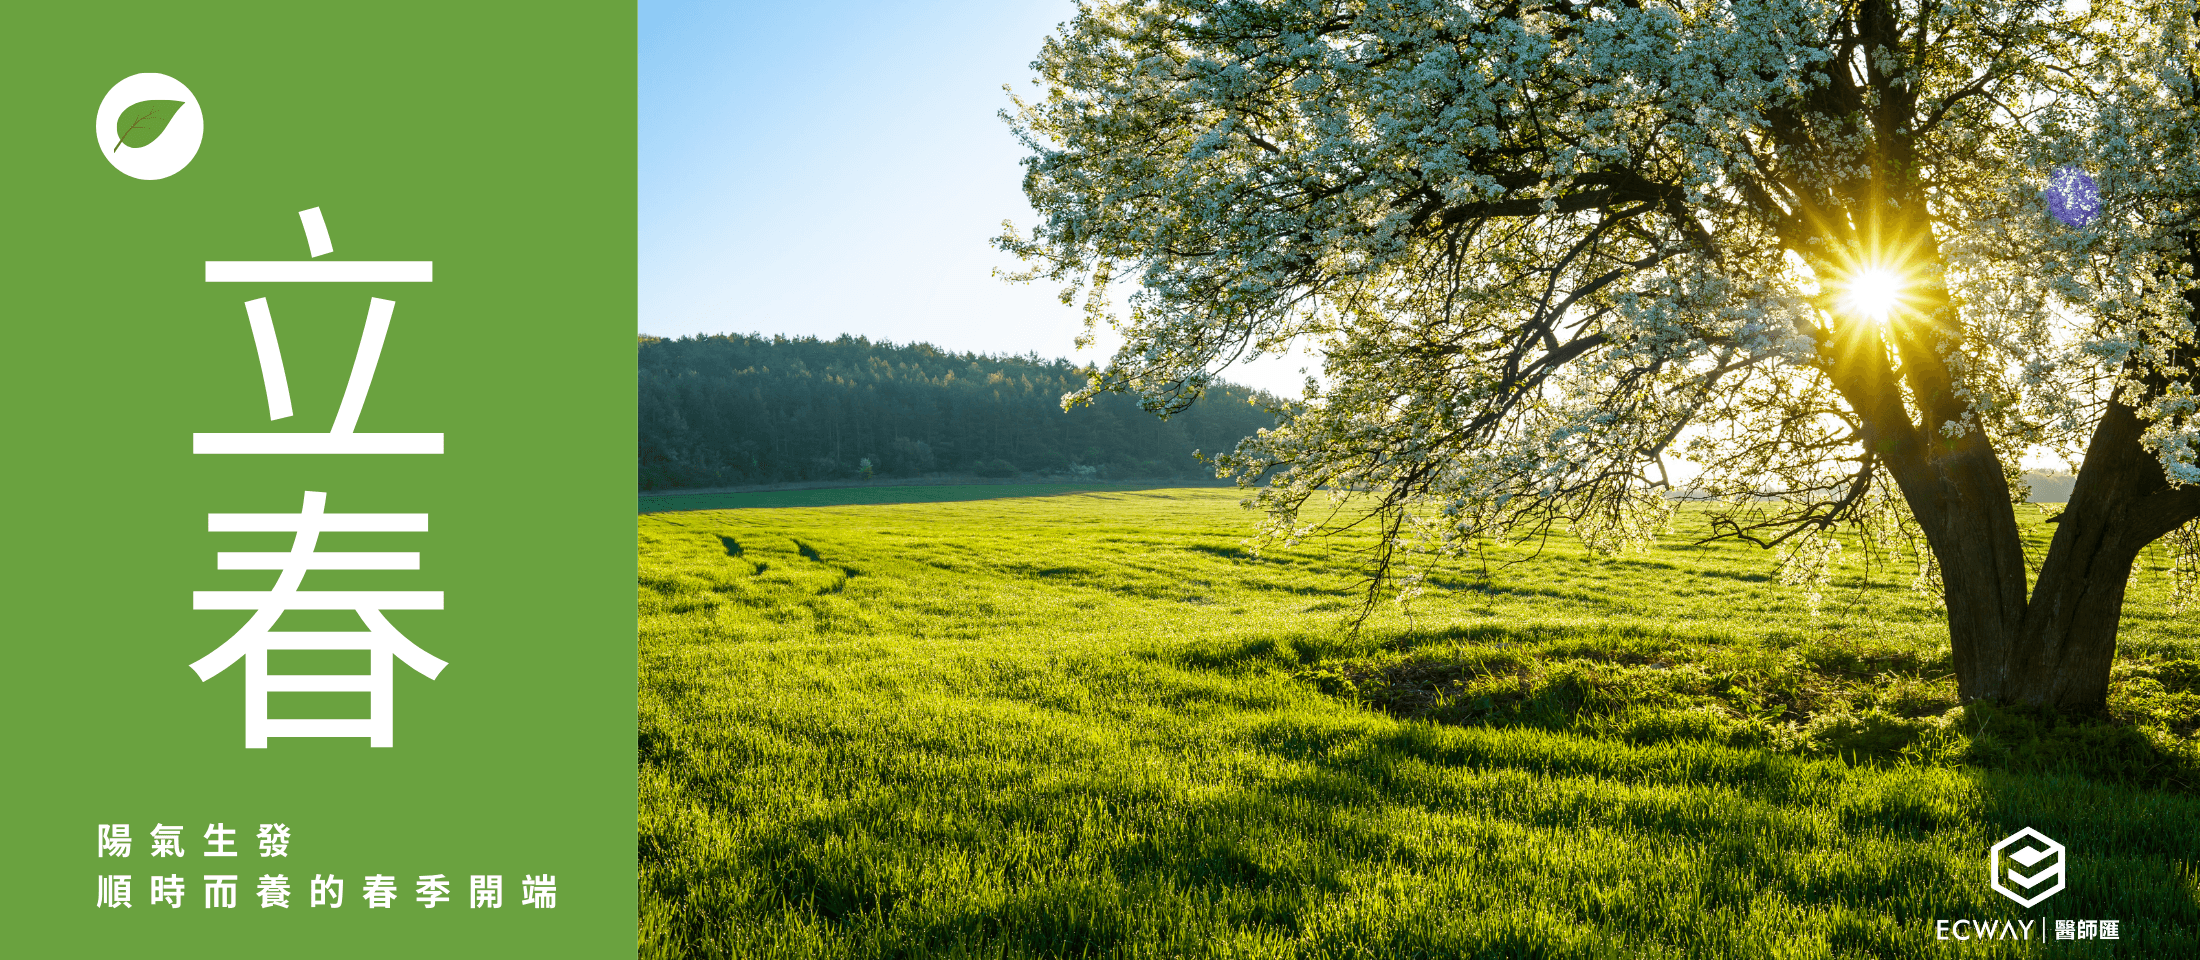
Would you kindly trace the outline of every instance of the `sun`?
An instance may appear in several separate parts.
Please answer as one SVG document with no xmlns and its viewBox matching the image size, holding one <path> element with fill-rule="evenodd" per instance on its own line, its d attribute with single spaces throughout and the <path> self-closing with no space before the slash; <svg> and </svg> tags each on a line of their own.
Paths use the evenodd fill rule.
<svg viewBox="0 0 2200 960">
<path fill-rule="evenodd" d="M 1892 270 L 1880 267 L 1868 267 L 1857 272 L 1850 278 L 1842 298 L 1845 307 L 1850 311 L 1879 323 L 1885 323 L 1902 298 L 1904 284 L 1902 278 Z"/>
</svg>

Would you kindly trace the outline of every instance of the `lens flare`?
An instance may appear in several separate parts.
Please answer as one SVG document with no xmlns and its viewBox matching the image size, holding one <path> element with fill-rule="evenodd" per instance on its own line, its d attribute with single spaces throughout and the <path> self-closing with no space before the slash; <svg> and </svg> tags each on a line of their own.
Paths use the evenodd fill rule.
<svg viewBox="0 0 2200 960">
<path fill-rule="evenodd" d="M 1844 305 L 1852 312 L 1880 323 L 1885 323 L 1902 298 L 1903 286 L 1901 277 L 1891 270 L 1874 267 L 1860 270 L 1850 278 L 1843 296 Z"/>
</svg>

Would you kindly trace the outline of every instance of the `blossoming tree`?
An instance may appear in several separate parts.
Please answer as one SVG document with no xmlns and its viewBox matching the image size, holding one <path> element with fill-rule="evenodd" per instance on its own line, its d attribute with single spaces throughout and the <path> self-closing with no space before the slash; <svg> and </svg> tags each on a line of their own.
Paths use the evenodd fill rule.
<svg viewBox="0 0 2200 960">
<path fill-rule="evenodd" d="M 1126 338 L 1085 392 L 1133 390 L 1156 412 L 1179 411 L 1236 358 L 1318 342 L 1326 373 L 1275 429 L 1247 439 L 1220 462 L 1244 482 L 1267 476 L 1256 497 L 1284 538 L 1322 527 L 1308 501 L 1349 492 L 1346 521 L 1379 520 L 1378 578 L 1411 552 L 1455 553 L 1484 536 L 1523 535 L 1562 519 L 1605 540 L 1664 518 L 1678 495 L 1714 503 L 1714 530 L 1808 559 L 1840 525 L 1909 530 L 1945 604 L 1961 696 L 2084 710 L 2103 705 L 2126 582 L 2139 550 L 2200 516 L 2200 403 L 2193 395 L 2193 271 L 2200 258 L 2200 97 L 2195 97 L 2195 4 L 2114 0 L 1761 0 L 1086 0 L 1035 61 L 1040 91 L 1009 117 L 1030 151 L 1025 187 L 1040 221 L 999 241 Z M 2081 469 L 2036 577 L 2020 540 L 2021 457 L 2055 450 Z M 1127 316 L 1112 316 L 1111 279 L 1135 276 Z"/>
</svg>

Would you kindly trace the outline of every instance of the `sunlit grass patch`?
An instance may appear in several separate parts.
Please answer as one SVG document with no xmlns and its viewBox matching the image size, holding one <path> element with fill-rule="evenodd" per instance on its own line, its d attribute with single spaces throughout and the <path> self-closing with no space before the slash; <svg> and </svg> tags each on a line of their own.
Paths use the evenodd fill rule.
<svg viewBox="0 0 2200 960">
<path fill-rule="evenodd" d="M 1228 491 L 1172 491 L 987 502 L 664 514 L 639 518 L 641 954 L 653 957 L 1942 957 L 1932 918 L 2117 917 L 2125 925 L 2117 956 L 2200 956 L 2200 799 L 2129 776 L 1942 753 L 1808 747 L 1814 717 L 1938 720 L 1946 714 L 1946 645 L 1926 603 L 1901 584 L 1837 581 L 1817 618 L 1766 574 L 1768 554 L 1715 544 L 1603 560 L 1562 544 L 1512 567 L 1438 572 L 1459 585 L 1348 631 L 1353 540 L 1326 540 L 1253 558 L 1237 546 L 1250 523 Z M 2120 709 L 2154 711 L 2162 736 L 2192 736 L 2173 721 L 2192 690 L 2192 643 L 2178 623 L 2134 606 L 2132 655 L 2118 666 Z M 2035 911 L 2019 910 L 1983 884 L 1985 847 L 2028 825 L 2071 849 L 2071 887 Z M 1968 944 L 1967 956 L 2060 956 L 2052 945 Z M 2010 751 L 2029 741 L 1999 717 L 1989 735 Z"/>
</svg>

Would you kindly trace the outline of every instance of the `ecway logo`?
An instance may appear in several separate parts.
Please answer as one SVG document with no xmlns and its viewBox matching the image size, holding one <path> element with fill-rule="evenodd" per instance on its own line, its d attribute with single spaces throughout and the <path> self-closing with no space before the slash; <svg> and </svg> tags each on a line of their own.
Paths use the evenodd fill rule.
<svg viewBox="0 0 2200 960">
<path fill-rule="evenodd" d="M 1991 849 L 1989 862 L 1990 880 L 1993 889 L 2023 907 L 2030 908 L 2063 889 L 2066 875 L 2066 858 L 2064 846 L 2031 828 L 2027 827 L 1997 842 Z M 2050 878 L 2054 882 L 2039 890 Z M 2023 893 L 2036 890 L 2029 898 Z"/>
<path fill-rule="evenodd" d="M 102 100 L 96 116 L 95 129 L 100 154 L 119 171 L 138 180 L 157 180 L 172 176 L 191 162 L 204 139 L 203 111 L 189 89 L 171 77 L 156 73 L 139 73 L 126 78 L 113 86 Z"/>
</svg>

